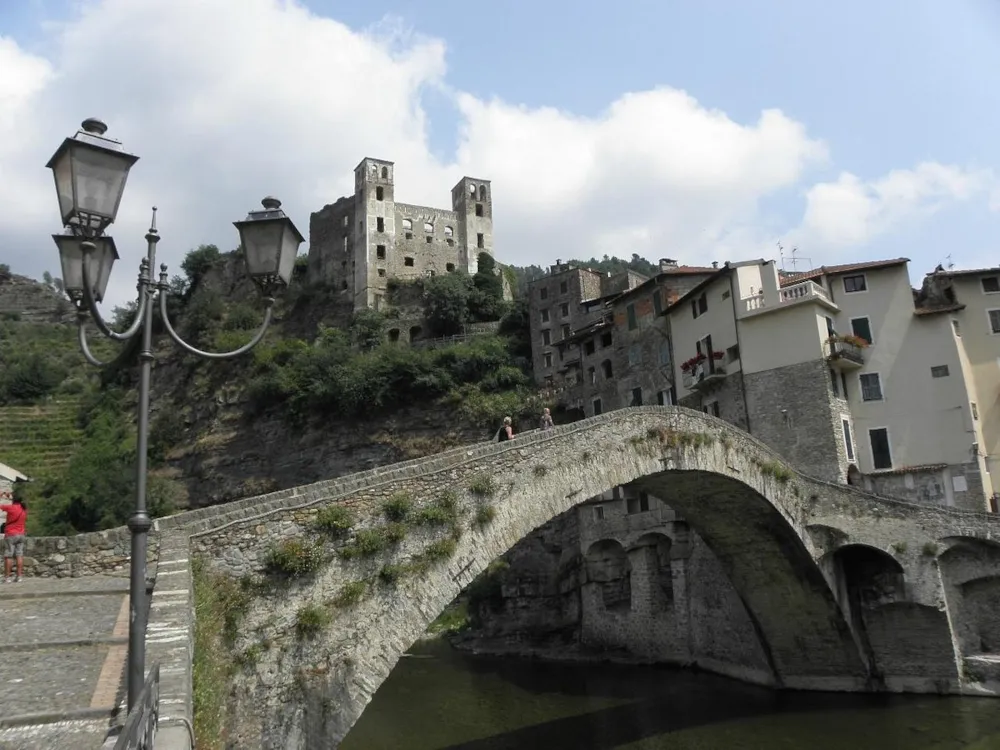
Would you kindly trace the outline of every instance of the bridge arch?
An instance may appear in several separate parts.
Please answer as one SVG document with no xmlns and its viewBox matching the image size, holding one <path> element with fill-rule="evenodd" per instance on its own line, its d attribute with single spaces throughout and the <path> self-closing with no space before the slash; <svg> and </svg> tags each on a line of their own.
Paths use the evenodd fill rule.
<svg viewBox="0 0 1000 750">
<path fill-rule="evenodd" d="M 941 540 L 947 547 L 938 557 L 938 564 L 944 586 L 944 591 L 959 649 L 963 657 L 990 654 L 1000 656 L 1000 543 L 991 540 L 972 537 L 947 537 Z"/>
<path fill-rule="evenodd" d="M 261 500 L 236 506 L 229 516 L 209 522 L 194 514 L 193 554 L 208 559 L 211 568 L 237 577 L 261 571 L 273 546 L 290 536 L 309 537 L 319 509 L 332 506 L 349 508 L 363 519 L 354 529 L 373 529 L 383 522 L 382 503 L 403 492 L 422 507 L 451 492 L 458 505 L 461 532 L 449 554 L 416 577 L 388 585 L 379 584 L 380 565 L 404 563 L 432 539 L 422 527 L 394 545 L 379 559 L 328 557 L 320 568 L 250 606 L 238 648 L 248 648 L 261 630 L 294 631 L 296 611 L 307 603 L 330 601 L 361 576 L 373 581 L 366 596 L 345 609 L 334 610 L 332 623 L 318 637 L 271 649 L 238 681 L 236 703 L 249 725 L 261 726 L 261 748 L 319 746 L 342 739 L 400 656 L 431 622 L 488 564 L 537 527 L 588 498 L 630 482 L 674 508 L 711 548 L 744 602 L 766 651 L 775 685 L 794 688 L 861 689 L 870 686 L 868 665 L 830 588 L 815 561 L 822 553 L 806 529 L 817 515 L 834 518 L 841 508 L 879 502 L 860 492 L 797 475 L 757 440 L 720 420 L 677 407 L 640 407 L 614 412 L 545 432 L 527 433 L 510 442 L 454 449 L 437 456 L 289 492 L 269 503 Z"/>
</svg>

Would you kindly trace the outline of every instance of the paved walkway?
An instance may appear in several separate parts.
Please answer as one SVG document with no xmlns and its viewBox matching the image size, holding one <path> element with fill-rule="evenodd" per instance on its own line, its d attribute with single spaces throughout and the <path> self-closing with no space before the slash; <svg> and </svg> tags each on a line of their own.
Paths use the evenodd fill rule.
<svg viewBox="0 0 1000 750">
<path fill-rule="evenodd" d="M 25 579 L 21 584 L 0 584 L 0 750 L 98 750 L 105 739 L 115 707 L 121 699 L 120 690 L 127 651 L 128 605 L 128 579 L 97 576 L 72 579 Z"/>
</svg>

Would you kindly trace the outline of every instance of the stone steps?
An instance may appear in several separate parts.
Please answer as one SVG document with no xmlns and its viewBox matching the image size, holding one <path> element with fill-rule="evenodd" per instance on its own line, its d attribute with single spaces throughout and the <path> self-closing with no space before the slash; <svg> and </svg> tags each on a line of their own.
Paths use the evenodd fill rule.
<svg viewBox="0 0 1000 750">
<path fill-rule="evenodd" d="M 38 750 L 56 748 L 63 750 L 95 750 L 103 744 L 122 699 L 123 673 L 127 650 L 128 607 L 127 578 L 95 576 L 84 578 L 51 579 L 27 578 L 20 584 L 0 584 L 0 750 Z"/>
</svg>

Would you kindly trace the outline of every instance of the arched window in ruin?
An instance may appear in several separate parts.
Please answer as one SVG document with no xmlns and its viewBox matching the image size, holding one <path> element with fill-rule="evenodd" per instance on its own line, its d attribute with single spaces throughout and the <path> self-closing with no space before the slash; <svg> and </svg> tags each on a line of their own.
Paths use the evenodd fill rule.
<svg viewBox="0 0 1000 750">
<path fill-rule="evenodd" d="M 403 230 L 408 231 L 412 231 L 412 220 L 408 218 L 404 218 L 402 221 L 402 226 Z"/>
<path fill-rule="evenodd" d="M 384 179 L 388 179 L 388 168 L 385 166 L 383 166 L 381 172 L 381 177 Z"/>
<path fill-rule="evenodd" d="M 396 328 L 393 328 L 388 331 L 388 340 L 391 342 L 398 342 L 400 337 L 400 330 Z"/>
<path fill-rule="evenodd" d="M 425 222 L 423 226 L 425 232 L 428 233 L 433 233 L 434 229 L 433 223 Z"/>
<path fill-rule="evenodd" d="M 629 611 L 631 607 L 631 568 L 628 556 L 621 544 L 614 540 L 605 539 L 594 543 L 588 550 L 585 557 L 586 573 L 586 585 L 594 587 L 600 602 L 606 609 L 616 611 Z"/>
<path fill-rule="evenodd" d="M 411 341 L 418 339 L 422 333 L 422 329 L 421 326 L 412 326 L 409 331 L 409 337 Z"/>
<path fill-rule="evenodd" d="M 479 201 L 486 201 L 486 193 L 487 193 L 485 185 L 479 185 Z"/>
<path fill-rule="evenodd" d="M 453 228 L 450 226 L 445 226 L 444 231 L 445 236 L 448 237 L 452 237 L 453 235 Z"/>
<path fill-rule="evenodd" d="M 474 184 L 470 184 L 469 187 L 470 196 L 474 198 L 476 194 L 476 187 Z"/>
</svg>

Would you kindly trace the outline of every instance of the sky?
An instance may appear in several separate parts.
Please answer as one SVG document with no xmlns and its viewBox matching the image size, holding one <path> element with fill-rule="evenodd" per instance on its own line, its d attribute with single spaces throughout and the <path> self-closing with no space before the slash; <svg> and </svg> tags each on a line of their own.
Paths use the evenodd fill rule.
<svg viewBox="0 0 1000 750">
<path fill-rule="evenodd" d="M 175 271 L 187 250 L 208 242 L 228 251 L 239 243 L 233 223 L 273 194 L 306 236 L 310 214 L 353 190 L 353 168 L 366 156 L 394 161 L 397 201 L 450 208 L 450 188 L 464 175 L 492 180 L 495 255 L 502 263 L 547 265 L 558 259 L 642 255 L 704 266 L 713 261 L 773 258 L 788 269 L 908 256 L 913 283 L 940 263 L 966 269 L 1000 263 L 1000 99 L 995 93 L 1000 65 L 1000 4 L 994 0 L 843 0 L 837 3 L 745 0 L 507 0 L 503 2 L 376 0 L 0 0 L 0 260 L 26 276 L 61 275 L 52 234 L 61 231 L 51 174 L 43 165 L 86 117 L 100 117 L 128 151 L 139 155 L 112 229 L 121 257 L 112 277 L 107 306 L 132 298 L 151 206 L 158 206 L 159 257 Z"/>
</svg>

